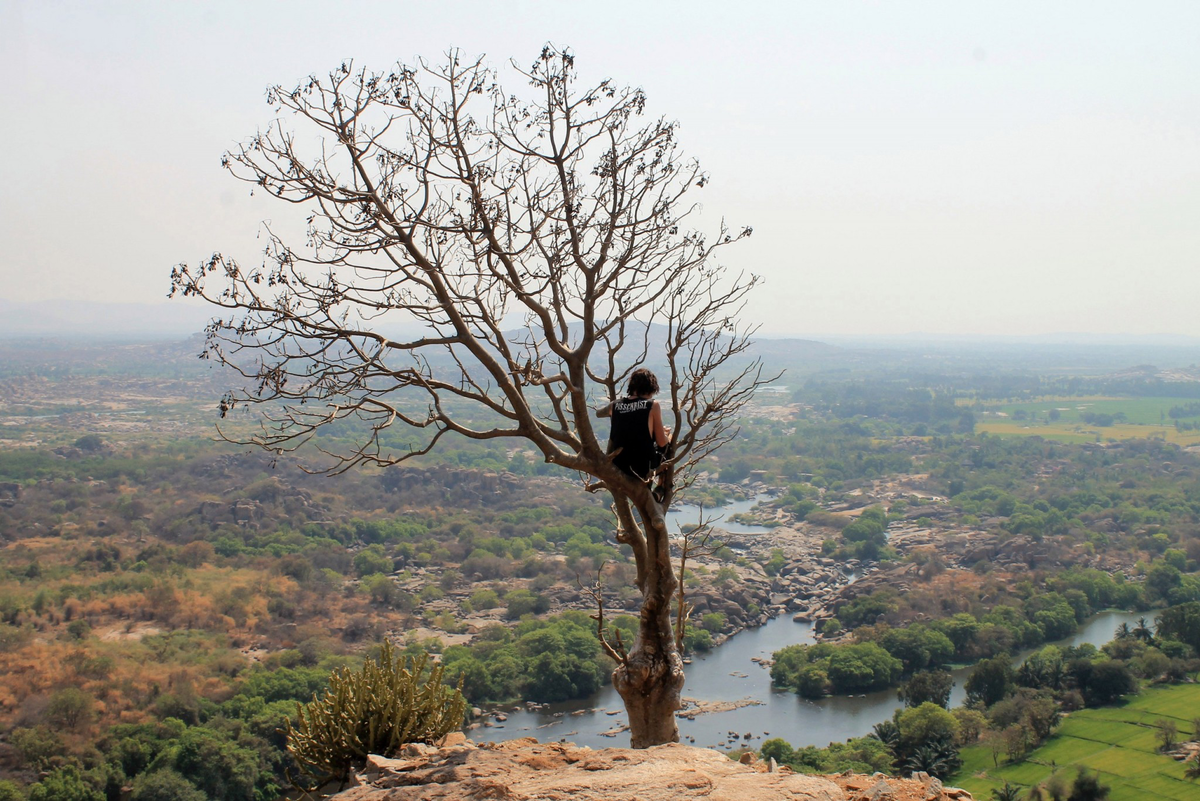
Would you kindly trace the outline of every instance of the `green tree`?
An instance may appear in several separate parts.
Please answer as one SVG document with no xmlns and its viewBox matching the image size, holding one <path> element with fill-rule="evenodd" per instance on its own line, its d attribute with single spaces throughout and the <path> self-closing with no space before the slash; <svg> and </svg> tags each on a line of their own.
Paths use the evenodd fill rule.
<svg viewBox="0 0 1200 801">
<path fill-rule="evenodd" d="M 948 671 L 938 670 L 936 671 L 922 671 L 915 674 L 897 690 L 899 700 L 903 701 L 907 707 L 915 707 L 927 702 L 931 702 L 948 709 L 950 696 L 954 685 L 953 677 Z"/>
<path fill-rule="evenodd" d="M 954 646 L 950 639 L 942 632 L 920 625 L 912 625 L 901 629 L 897 628 L 889 629 L 878 639 L 879 644 L 893 656 L 902 661 L 905 672 L 910 673 L 946 664 L 954 657 Z"/>
<path fill-rule="evenodd" d="M 68 687 L 57 691 L 51 696 L 47 711 L 48 716 L 54 721 L 69 729 L 74 729 L 90 720 L 93 714 L 95 702 L 91 695 L 76 687 Z"/>
<path fill-rule="evenodd" d="M 840 693 L 886 687 L 892 685 L 899 677 L 903 670 L 901 662 L 893 657 L 884 649 L 874 643 L 862 643 L 837 647 L 828 657 L 826 670 L 835 691 Z"/>
<path fill-rule="evenodd" d="M 1178 727 L 1175 721 L 1163 718 L 1156 721 L 1155 725 L 1157 730 L 1156 735 L 1159 742 L 1159 750 L 1165 752 L 1171 750 L 1174 746 L 1176 742 L 1178 734 Z"/>
<path fill-rule="evenodd" d="M 170 769 L 161 769 L 138 777 L 133 784 L 130 801 L 207 801 L 207 796 L 179 773 Z"/>
<path fill-rule="evenodd" d="M 377 574 L 390 574 L 393 569 L 393 561 L 385 555 L 381 545 L 374 544 L 368 546 L 353 557 L 353 563 L 355 571 L 360 578 Z"/>
<path fill-rule="evenodd" d="M 1108 786 L 1101 784 L 1097 775 L 1081 767 L 1079 772 L 1073 784 L 1067 801 L 1102 801 L 1108 797 L 1110 790 Z"/>
<path fill-rule="evenodd" d="M 1200 654 L 1200 602 L 1189 602 L 1164 609 L 1160 614 L 1158 620 L 1158 632 L 1160 636 L 1175 639 L 1188 644 Z"/>
<path fill-rule="evenodd" d="M 1146 575 L 1146 586 L 1152 591 L 1152 598 L 1165 600 L 1169 598 L 1172 590 L 1179 586 L 1182 581 L 1182 573 L 1176 566 L 1160 560 L 1154 563 Z"/>
<path fill-rule="evenodd" d="M 1089 706 L 1101 706 L 1115 702 L 1125 695 L 1137 692 L 1137 680 L 1126 665 L 1116 660 L 1098 662 L 1085 671 L 1082 677 L 1083 694 Z"/>
<path fill-rule="evenodd" d="M 73 447 L 86 452 L 95 452 L 104 448 L 104 441 L 99 435 L 93 434 L 89 434 L 80 437 L 73 442 Z"/>
<path fill-rule="evenodd" d="M 90 783 L 84 773 L 72 765 L 67 765 L 55 769 L 38 782 L 29 788 L 28 801 L 105 801 L 105 795 L 101 790 Z"/>
<path fill-rule="evenodd" d="M 897 711 L 894 719 L 899 732 L 899 750 L 901 754 L 911 754 L 922 746 L 941 742 L 954 743 L 958 728 L 958 722 L 951 713 L 934 703 L 926 702 L 918 706 Z"/>
<path fill-rule="evenodd" d="M 80 618 L 69 623 L 67 627 L 67 633 L 71 639 L 79 641 L 87 638 L 91 633 L 92 628 L 89 622 L 85 618 Z"/>
<path fill-rule="evenodd" d="M 1012 672 L 1008 657 L 1000 656 L 989 659 L 981 660 L 968 678 L 964 687 L 969 702 L 975 703 L 987 707 L 1001 700 L 1008 695 L 1012 687 Z"/>
<path fill-rule="evenodd" d="M 16 728 L 9 734 L 9 740 L 16 748 L 25 764 L 37 770 L 47 769 L 54 757 L 64 752 L 65 748 L 60 736 L 47 726 L 40 725 L 32 728 Z"/>
<path fill-rule="evenodd" d="M 1187 760 L 1185 767 L 1185 777 L 1193 781 L 1200 779 L 1200 753 L 1197 753 Z"/>
<path fill-rule="evenodd" d="M 960 706 L 950 711 L 958 723 L 958 745 L 963 746 L 975 744 L 988 728 L 987 718 L 978 710 Z"/>
<path fill-rule="evenodd" d="M 931 626 L 947 636 L 953 644 L 955 656 L 961 658 L 965 657 L 969 648 L 972 644 L 980 627 L 979 621 L 971 614 L 963 612 L 935 622 Z"/>
<path fill-rule="evenodd" d="M 794 751 L 790 743 L 781 738 L 773 738 L 764 741 L 760 749 L 760 756 L 765 761 L 774 758 L 779 765 L 790 764 L 794 754 Z"/>
<path fill-rule="evenodd" d="M 904 761 L 903 766 L 905 771 L 912 772 L 926 772 L 940 779 L 947 779 L 961 767 L 961 760 L 957 749 L 952 740 L 944 740 L 918 746 Z"/>
<path fill-rule="evenodd" d="M 506 616 L 510 619 L 518 619 L 528 614 L 539 614 L 549 610 L 549 599 L 528 589 L 514 589 L 505 594 Z"/>
<path fill-rule="evenodd" d="M 685 630 L 684 641 L 684 653 L 707 652 L 713 648 L 713 641 L 711 633 L 706 630 L 692 626 L 690 626 Z"/>
<path fill-rule="evenodd" d="M 257 752 L 232 741 L 218 732 L 203 727 L 191 727 L 164 753 L 168 758 L 164 761 L 212 801 L 231 801 L 254 798 L 257 785 L 264 767 Z"/>
<path fill-rule="evenodd" d="M 995 788 L 991 791 L 993 801 L 1019 801 L 1021 794 L 1021 789 L 1019 785 L 1014 785 L 1006 781 L 1004 785 L 999 788 Z"/>
</svg>

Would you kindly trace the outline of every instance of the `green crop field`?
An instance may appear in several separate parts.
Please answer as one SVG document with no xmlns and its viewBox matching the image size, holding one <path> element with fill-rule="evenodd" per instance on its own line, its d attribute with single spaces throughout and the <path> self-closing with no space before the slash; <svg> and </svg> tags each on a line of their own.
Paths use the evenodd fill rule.
<svg viewBox="0 0 1200 801">
<path fill-rule="evenodd" d="M 1044 398 L 1030 402 L 974 404 L 977 431 L 1005 435 L 1035 435 L 1066 442 L 1081 442 L 1101 440 L 1158 437 L 1182 445 L 1200 444 L 1200 430 L 1177 430 L 1169 413 L 1173 407 L 1183 407 L 1196 401 L 1183 398 L 1159 397 L 1073 397 L 1069 398 Z M 1112 424 L 1100 425 L 1084 416 L 1112 416 Z M 1179 420 L 1184 424 L 1200 423 L 1200 417 L 1184 417 Z"/>
<path fill-rule="evenodd" d="M 1192 730 L 1192 720 L 1200 715 L 1200 685 L 1188 684 L 1146 690 L 1123 706 L 1079 711 L 1066 718 L 1055 735 L 1020 763 L 1008 764 L 1001 755 L 999 768 L 994 765 L 990 749 L 978 745 L 962 751 L 963 768 L 946 783 L 967 789 L 978 799 L 989 799 L 992 791 L 1007 782 L 1029 788 L 1046 780 L 1055 771 L 1063 772 L 1068 780 L 1073 780 L 1079 765 L 1098 772 L 1102 783 L 1111 786 L 1110 801 L 1140 801 L 1154 799 L 1170 799 L 1174 801 L 1200 801 L 1200 781 L 1185 780 L 1183 764 L 1156 752 L 1156 722 L 1164 717 L 1175 721 L 1181 740 L 1197 736 Z"/>
</svg>

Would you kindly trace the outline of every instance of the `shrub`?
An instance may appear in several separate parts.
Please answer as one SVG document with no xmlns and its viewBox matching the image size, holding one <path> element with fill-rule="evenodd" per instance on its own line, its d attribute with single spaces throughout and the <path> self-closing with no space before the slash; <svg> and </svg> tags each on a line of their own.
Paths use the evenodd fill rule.
<svg viewBox="0 0 1200 801">
<path fill-rule="evenodd" d="M 377 659 L 368 659 L 356 673 L 344 668 L 335 671 L 329 678 L 329 687 L 324 696 L 304 705 L 297 704 L 297 723 L 287 722 L 287 749 L 307 773 L 320 780 L 345 779 L 353 766 L 363 764 L 368 754 L 390 755 L 406 742 L 432 742 L 462 726 L 467 706 L 460 691 L 442 685 L 442 665 L 433 666 L 426 677 L 427 656 L 422 654 L 409 661 L 385 640 Z"/>
<path fill-rule="evenodd" d="M 474 591 L 470 597 L 470 602 L 473 608 L 481 610 L 487 610 L 499 606 L 500 602 L 498 595 L 494 590 L 488 589 L 481 589 Z"/>
<path fill-rule="evenodd" d="M 173 769 L 164 769 L 139 776 L 134 783 L 132 793 L 130 797 L 131 801 L 206 801 L 206 795 Z"/>
<path fill-rule="evenodd" d="M 393 561 L 385 555 L 382 547 L 376 544 L 369 546 L 354 556 L 353 562 L 354 568 L 359 578 L 379 573 L 388 574 L 393 571 Z"/>
<path fill-rule="evenodd" d="M 47 768 L 50 764 L 53 757 L 63 752 L 64 746 L 60 737 L 49 728 L 43 725 L 32 728 L 18 728 L 13 730 L 9 736 L 10 741 L 20 754 L 25 764 L 35 769 L 40 770 Z"/>
<path fill-rule="evenodd" d="M 685 653 L 703 652 L 707 652 L 711 650 L 713 643 L 711 634 L 706 630 L 697 628 L 693 626 L 688 626 L 684 635 L 683 644 Z"/>
<path fill-rule="evenodd" d="M 71 621 L 67 626 L 66 631 L 69 638 L 73 640 L 85 640 L 91 633 L 92 627 L 86 619 L 81 618 Z"/>
<path fill-rule="evenodd" d="M 99 435 L 93 434 L 89 434 L 80 437 L 73 442 L 73 447 L 85 452 L 94 452 L 100 450 L 105 446 L 103 440 Z"/>
<path fill-rule="evenodd" d="M 91 695 L 75 687 L 69 687 L 55 692 L 51 697 L 47 709 L 47 713 L 51 720 L 67 728 L 72 729 L 90 720 L 94 706 L 94 700 Z"/>
<path fill-rule="evenodd" d="M 224 732 L 206 727 L 193 727 L 186 730 L 169 751 L 170 758 L 166 763 L 202 792 L 203 796 L 211 801 L 234 801 L 240 799 L 277 797 L 278 789 L 270 772 L 263 769 L 260 753 L 248 744 L 239 743 Z"/>
<path fill-rule="evenodd" d="M 70 765 L 55 769 L 39 782 L 30 788 L 29 801 L 104 801 L 105 797 L 103 792 L 90 784 L 83 773 L 75 766 Z"/>
<path fill-rule="evenodd" d="M 540 614 L 548 611 L 550 603 L 548 598 L 526 589 L 515 589 L 508 592 L 505 597 L 507 617 L 514 620 L 519 619 L 527 614 Z"/>
</svg>

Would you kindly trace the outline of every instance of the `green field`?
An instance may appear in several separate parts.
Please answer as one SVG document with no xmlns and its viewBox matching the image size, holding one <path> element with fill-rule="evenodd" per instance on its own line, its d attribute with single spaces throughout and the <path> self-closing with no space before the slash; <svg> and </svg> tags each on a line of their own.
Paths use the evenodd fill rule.
<svg viewBox="0 0 1200 801">
<path fill-rule="evenodd" d="M 1035 435 L 1066 442 L 1080 442 L 1115 439 L 1159 437 L 1181 445 L 1200 444 L 1200 431 L 1177 431 L 1169 414 L 1170 408 L 1195 402 L 1189 399 L 1166 397 L 1088 397 L 1052 398 L 1016 403 L 991 403 L 974 405 L 977 419 L 976 430 L 990 434 Z M 1084 420 L 1085 414 L 1123 416 L 1110 425 L 1101 426 Z M 1200 417 L 1181 418 L 1184 423 L 1200 423 Z M 1051 412 L 1055 412 L 1057 419 L 1050 420 Z"/>
<path fill-rule="evenodd" d="M 962 750 L 963 768 L 946 783 L 967 789 L 978 799 L 991 799 L 991 791 L 1007 782 L 1028 788 L 1045 780 L 1056 770 L 1063 771 L 1068 780 L 1073 780 L 1079 765 L 1100 773 L 1101 782 L 1111 787 L 1110 801 L 1140 801 L 1144 799 L 1171 799 L 1175 801 L 1200 801 L 1200 783 L 1184 779 L 1184 765 L 1156 752 L 1156 721 L 1165 718 L 1175 720 L 1181 740 L 1197 736 L 1192 730 L 1192 719 L 1200 716 L 1200 684 L 1187 684 L 1146 690 L 1123 706 L 1078 711 L 1065 718 L 1057 733 L 1020 763 L 1007 764 L 1002 757 L 998 768 L 993 765 L 991 750 L 981 745 Z"/>
</svg>

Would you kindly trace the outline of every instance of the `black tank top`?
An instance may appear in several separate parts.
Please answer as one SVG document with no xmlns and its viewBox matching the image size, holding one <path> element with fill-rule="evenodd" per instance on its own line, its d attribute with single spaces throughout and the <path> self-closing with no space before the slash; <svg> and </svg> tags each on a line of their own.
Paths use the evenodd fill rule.
<svg viewBox="0 0 1200 801">
<path fill-rule="evenodd" d="M 621 452 L 613 459 L 613 464 L 626 472 L 646 479 L 657 466 L 660 460 L 658 450 L 649 430 L 649 416 L 654 400 L 649 398 L 643 399 L 628 397 L 614 402 L 611 416 L 612 424 L 608 448 L 609 454 L 620 448 Z"/>
</svg>

